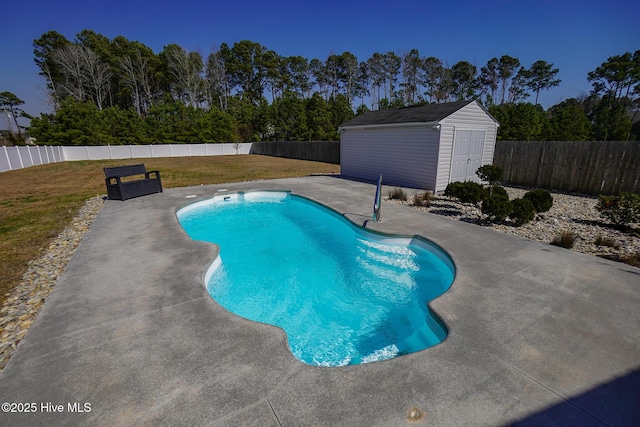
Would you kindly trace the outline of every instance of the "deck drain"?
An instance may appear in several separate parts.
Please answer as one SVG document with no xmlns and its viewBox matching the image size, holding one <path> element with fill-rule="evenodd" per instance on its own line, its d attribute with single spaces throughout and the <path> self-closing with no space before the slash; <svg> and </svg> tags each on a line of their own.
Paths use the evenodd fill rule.
<svg viewBox="0 0 640 427">
<path fill-rule="evenodd" d="M 425 420 L 425 412 L 420 409 L 416 407 L 412 407 L 408 412 L 407 416 L 406 418 L 408 422 L 413 423 L 419 423 Z"/>
</svg>

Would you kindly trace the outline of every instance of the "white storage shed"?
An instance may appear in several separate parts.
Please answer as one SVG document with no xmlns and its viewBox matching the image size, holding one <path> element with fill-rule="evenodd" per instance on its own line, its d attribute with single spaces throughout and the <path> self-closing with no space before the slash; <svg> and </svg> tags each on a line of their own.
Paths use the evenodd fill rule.
<svg viewBox="0 0 640 427">
<path fill-rule="evenodd" d="M 384 184 L 425 189 L 435 192 L 444 191 L 448 183 L 458 181 L 479 181 L 476 171 L 481 165 L 492 164 L 497 131 L 499 124 L 476 100 L 377 110 L 365 113 L 339 126 L 341 137 L 341 176 L 375 182 L 381 174 Z"/>
</svg>

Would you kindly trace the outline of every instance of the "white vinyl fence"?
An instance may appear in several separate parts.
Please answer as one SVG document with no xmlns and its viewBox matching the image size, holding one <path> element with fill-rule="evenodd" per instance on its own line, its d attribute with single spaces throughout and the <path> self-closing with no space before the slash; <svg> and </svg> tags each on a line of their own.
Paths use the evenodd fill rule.
<svg viewBox="0 0 640 427">
<path fill-rule="evenodd" d="M 250 153 L 251 143 L 218 143 L 214 144 L 176 144 L 142 145 L 104 146 L 34 146 L 0 147 L 0 172 L 18 169 L 38 165 L 66 161 L 147 158 L 169 157 L 208 156 L 246 154 Z"/>
<path fill-rule="evenodd" d="M 64 161 L 63 152 L 63 147 L 59 146 L 30 146 L 4 147 L 0 147 L 0 172 L 17 169 L 20 169 L 32 166 Z"/>
</svg>

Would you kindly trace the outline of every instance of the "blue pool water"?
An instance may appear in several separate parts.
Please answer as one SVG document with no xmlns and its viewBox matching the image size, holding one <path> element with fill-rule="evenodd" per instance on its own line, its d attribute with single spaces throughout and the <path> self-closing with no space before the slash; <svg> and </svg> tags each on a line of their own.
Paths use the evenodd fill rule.
<svg viewBox="0 0 640 427">
<path fill-rule="evenodd" d="M 303 362 L 314 365 L 337 366 L 371 362 L 421 350 L 439 343 L 446 337 L 446 327 L 428 310 L 427 303 L 445 292 L 453 281 L 455 269 L 449 257 L 440 249 L 426 240 L 394 237 L 372 233 L 355 225 L 337 213 L 310 200 L 283 192 L 253 192 L 220 196 L 188 206 L 178 212 L 179 222 L 192 239 L 215 243 L 220 246 L 220 257 L 214 262 L 205 279 L 208 292 L 223 307 L 245 318 L 278 326 L 286 332 L 291 352 Z"/>
</svg>

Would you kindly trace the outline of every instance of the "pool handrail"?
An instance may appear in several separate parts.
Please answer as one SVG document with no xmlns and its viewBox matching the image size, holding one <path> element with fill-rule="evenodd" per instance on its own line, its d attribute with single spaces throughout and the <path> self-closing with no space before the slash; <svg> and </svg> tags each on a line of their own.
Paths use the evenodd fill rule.
<svg viewBox="0 0 640 427">
<path fill-rule="evenodd" d="M 380 173 L 377 185 L 374 203 L 373 216 L 372 218 L 374 222 L 378 222 L 380 220 L 381 198 L 382 197 L 381 190 L 382 180 L 382 176 Z"/>
</svg>

